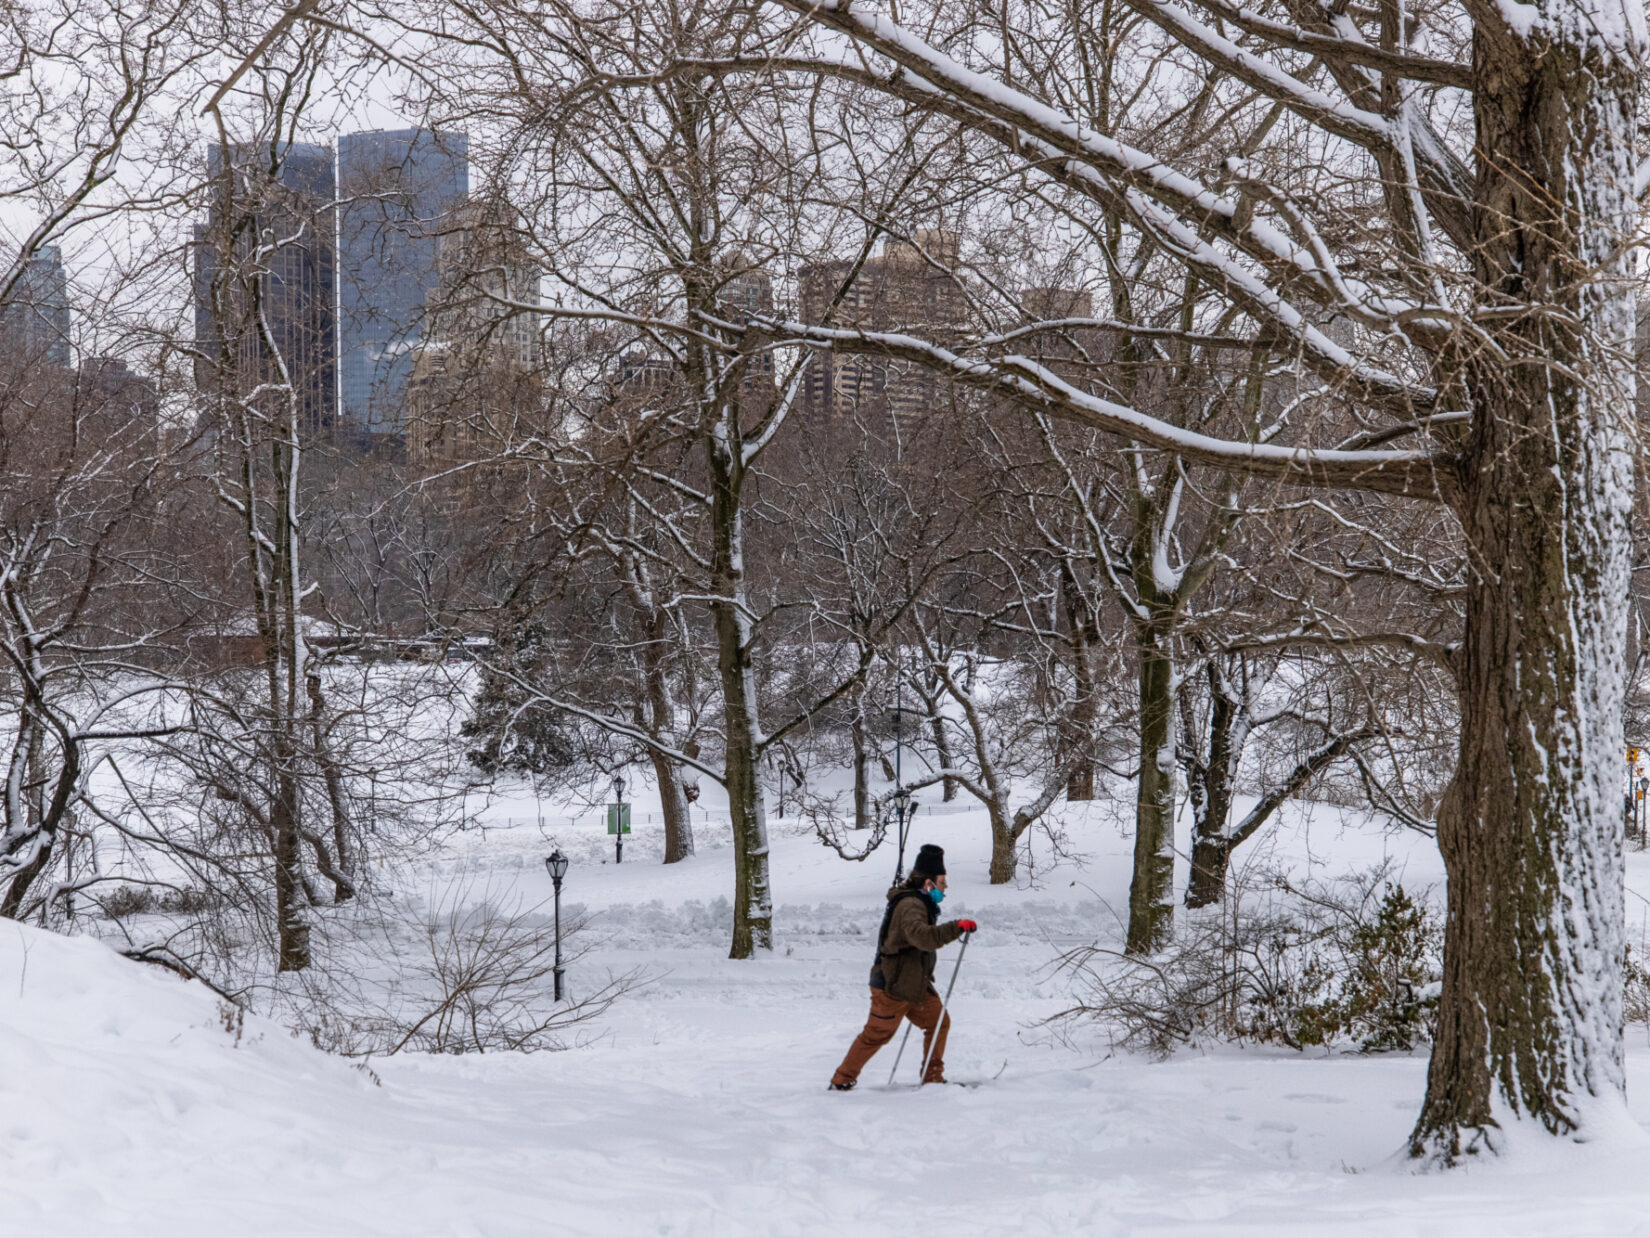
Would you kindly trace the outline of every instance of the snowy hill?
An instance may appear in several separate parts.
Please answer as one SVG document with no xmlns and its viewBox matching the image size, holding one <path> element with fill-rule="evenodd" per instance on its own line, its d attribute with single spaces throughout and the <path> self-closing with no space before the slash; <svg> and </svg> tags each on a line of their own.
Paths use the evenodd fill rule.
<svg viewBox="0 0 1650 1238">
<path fill-rule="evenodd" d="M 1641 1171 L 1645 1148 L 1547 1150 L 1465 1173 L 1414 1178 L 1393 1158 L 1412 1124 L 1424 1081 L 1425 1059 L 1232 1050 L 1157 1063 L 1055 1043 L 1037 1024 L 1069 999 L 1048 964 L 1064 938 L 1095 928 L 1118 893 L 1126 842 L 1109 821 L 1073 830 L 1089 868 L 1053 870 L 1040 890 L 987 889 L 983 824 L 966 813 L 920 825 L 919 836 L 948 846 L 956 909 L 983 922 L 958 986 L 950 1074 L 983 1086 L 884 1090 L 892 1052 L 877 1056 L 854 1094 L 827 1094 L 823 1084 L 865 1015 L 866 946 L 889 864 L 845 864 L 803 837 L 779 836 L 774 849 L 780 949 L 761 962 L 731 963 L 714 899 L 726 888 L 729 853 L 712 845 L 670 874 L 654 863 L 599 864 L 599 838 L 558 840 L 582 847 L 568 892 L 596 912 L 607 941 L 581 967 L 648 967 L 654 977 L 569 1052 L 377 1059 L 364 1072 L 250 1016 L 238 1030 L 209 990 L 123 959 L 99 943 L 0 924 L 0 1232 L 25 1238 L 220 1238 L 662 1235 L 695 1236 L 883 1235 L 913 1227 L 960 1235 L 1624 1235 L 1650 1232 L 1650 1187 Z M 490 833 L 447 864 L 543 880 L 537 831 Z M 1634 1098 L 1650 1096 L 1650 1049 L 1633 1032 Z M 1391 846 L 1318 826 L 1311 849 Z"/>
</svg>

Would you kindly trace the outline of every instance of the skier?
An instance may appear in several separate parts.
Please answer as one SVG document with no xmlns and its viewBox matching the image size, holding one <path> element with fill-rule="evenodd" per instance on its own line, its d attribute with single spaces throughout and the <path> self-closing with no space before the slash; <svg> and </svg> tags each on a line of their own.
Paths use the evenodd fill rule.
<svg viewBox="0 0 1650 1238">
<path fill-rule="evenodd" d="M 868 1020 L 828 1085 L 835 1091 L 851 1091 L 867 1061 L 894 1036 L 903 1017 L 924 1031 L 924 1058 L 929 1063 L 923 1082 L 944 1083 L 943 1053 L 950 1023 L 949 1012 L 942 1017 L 942 1001 L 933 984 L 938 949 L 977 929 L 975 921 L 964 919 L 938 924 L 938 908 L 947 887 L 943 849 L 930 843 L 921 847 L 907 882 L 888 890 L 888 905 L 879 931 L 877 956 L 870 974 L 871 1008 Z"/>
</svg>

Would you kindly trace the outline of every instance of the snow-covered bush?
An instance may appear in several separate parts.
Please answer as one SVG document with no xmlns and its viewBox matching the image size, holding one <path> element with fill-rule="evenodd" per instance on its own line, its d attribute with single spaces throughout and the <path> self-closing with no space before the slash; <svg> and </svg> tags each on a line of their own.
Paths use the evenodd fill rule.
<svg viewBox="0 0 1650 1238">
<path fill-rule="evenodd" d="M 1640 1023 L 1650 1027 L 1650 971 L 1640 959 L 1635 957 L 1631 945 L 1626 948 L 1624 963 L 1624 1017 L 1627 1024 Z"/>
<path fill-rule="evenodd" d="M 1096 1020 L 1116 1046 L 1166 1055 L 1181 1046 L 1218 1041 L 1283 1044 L 1293 1048 L 1343 1046 L 1365 1052 L 1407 1050 L 1431 1037 L 1442 948 L 1442 923 L 1425 890 L 1413 896 L 1379 867 L 1330 882 L 1293 886 L 1279 880 L 1261 897 L 1237 898 L 1214 915 L 1190 918 L 1167 949 L 1149 957 L 1126 956 L 1094 946 L 1070 953 L 1063 962 L 1077 976 L 1083 1001 L 1059 1017 Z"/>
</svg>

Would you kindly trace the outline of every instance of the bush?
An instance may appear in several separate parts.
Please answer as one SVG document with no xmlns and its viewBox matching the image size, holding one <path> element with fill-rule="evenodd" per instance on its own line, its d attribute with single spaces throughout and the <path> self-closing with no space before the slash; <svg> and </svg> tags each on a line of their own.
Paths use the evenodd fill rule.
<svg viewBox="0 0 1650 1238">
<path fill-rule="evenodd" d="M 587 919 L 579 910 L 563 914 L 563 965 L 572 970 L 562 1001 L 554 993 L 556 946 L 552 920 L 543 904 L 499 906 L 489 889 L 475 890 L 462 880 L 434 894 L 427 906 L 406 898 L 386 902 L 370 912 L 382 937 L 358 935 L 326 966 L 310 968 L 296 981 L 302 988 L 288 994 L 288 1014 L 317 1048 L 350 1056 L 389 1055 L 405 1052 L 456 1054 L 566 1049 L 573 1035 L 648 978 L 639 970 L 596 978 L 588 964 L 577 967 L 588 951 Z"/>
<path fill-rule="evenodd" d="M 1331 883 L 1297 887 L 1275 880 L 1263 899 L 1233 900 L 1240 910 L 1194 919 L 1181 927 L 1172 946 L 1146 960 L 1092 947 L 1067 955 L 1063 963 L 1078 975 L 1083 1002 L 1058 1018 L 1099 1020 L 1117 1046 L 1166 1054 L 1180 1046 L 1209 1041 L 1280 1043 L 1295 1048 L 1349 1044 L 1364 1052 L 1407 1050 L 1430 1037 L 1435 1017 L 1443 929 L 1424 892 L 1419 900 L 1390 880 L 1384 866 Z"/>
<path fill-rule="evenodd" d="M 521 683 L 542 680 L 549 657 L 548 639 L 542 625 L 528 624 L 497 644 L 501 664 L 484 666 L 472 716 L 460 728 L 460 736 L 478 744 L 466 754 L 473 766 L 490 775 L 502 772 L 544 774 L 567 767 L 575 760 L 575 744 L 559 711 L 530 700 Z"/>
<path fill-rule="evenodd" d="M 1442 928 L 1427 908 L 1416 903 L 1400 885 L 1387 885 L 1373 921 L 1354 921 L 1347 933 L 1342 956 L 1352 967 L 1340 996 L 1326 1005 L 1325 1024 L 1332 1036 L 1337 1030 L 1357 1040 L 1363 1052 L 1410 1050 L 1419 1040 L 1430 1039 L 1435 1020 L 1439 960 L 1442 947 Z"/>
<path fill-rule="evenodd" d="M 173 888 L 144 885 L 120 885 L 96 899 L 107 917 L 115 920 L 147 914 L 168 914 L 189 915 L 205 911 L 216 905 L 219 900 L 212 892 L 192 887 Z"/>
<path fill-rule="evenodd" d="M 1634 957 L 1631 946 L 1627 946 L 1624 960 L 1624 1018 L 1627 1023 L 1638 1023 L 1650 1026 L 1650 971 Z"/>
</svg>

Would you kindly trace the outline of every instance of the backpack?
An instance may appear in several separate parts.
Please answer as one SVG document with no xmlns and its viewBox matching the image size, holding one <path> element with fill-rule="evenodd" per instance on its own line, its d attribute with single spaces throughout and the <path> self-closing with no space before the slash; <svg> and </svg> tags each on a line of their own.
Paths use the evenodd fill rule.
<svg viewBox="0 0 1650 1238">
<path fill-rule="evenodd" d="M 870 976 L 871 987 L 886 989 L 886 981 L 882 967 L 884 958 L 894 957 L 898 952 L 888 952 L 884 949 L 895 908 L 903 899 L 914 896 L 923 898 L 928 904 L 927 909 L 931 922 L 937 917 L 937 909 L 921 889 L 907 888 L 889 899 L 879 929 L 876 941 L 876 951 Z"/>
</svg>

